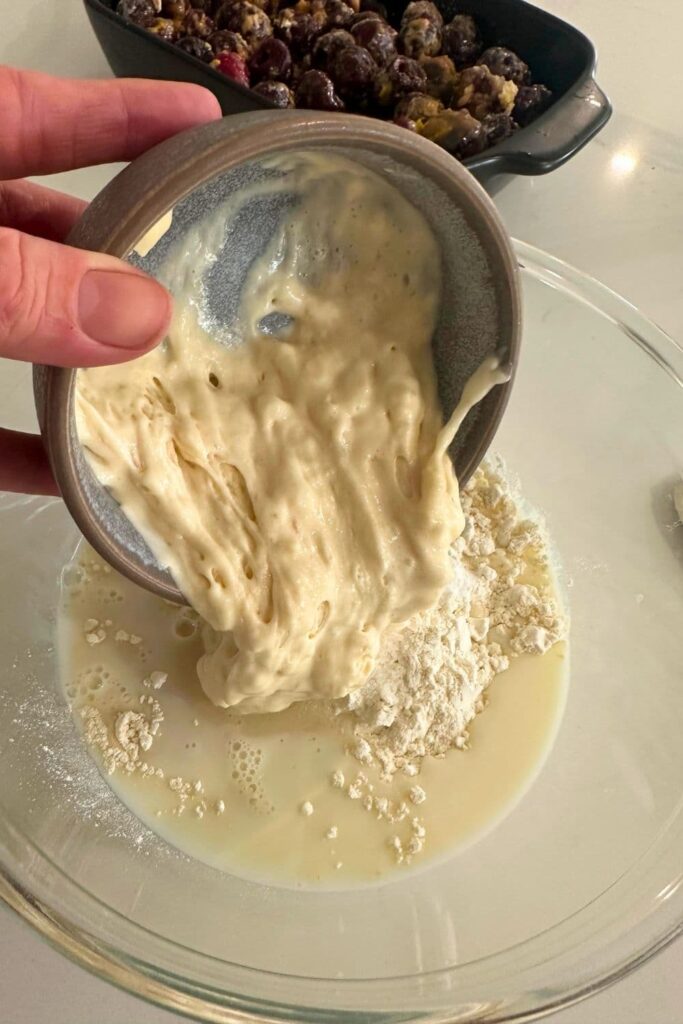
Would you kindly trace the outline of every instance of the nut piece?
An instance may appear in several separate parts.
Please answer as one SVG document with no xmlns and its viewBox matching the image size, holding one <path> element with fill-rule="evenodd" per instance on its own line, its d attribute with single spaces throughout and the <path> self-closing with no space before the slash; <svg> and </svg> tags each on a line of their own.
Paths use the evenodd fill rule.
<svg viewBox="0 0 683 1024">
<path fill-rule="evenodd" d="M 217 12 L 216 19 L 216 24 L 219 29 L 226 29 L 241 34 L 251 49 L 255 49 L 258 44 L 273 33 L 273 29 L 270 19 L 266 13 L 253 3 L 248 0 L 237 0 L 237 2 L 224 3 Z"/>
<path fill-rule="evenodd" d="M 402 17 L 399 36 L 402 50 L 407 56 L 417 59 L 423 56 L 430 56 L 435 55 L 440 51 L 442 38 L 443 18 L 437 7 L 429 0 L 414 0 L 405 7 Z"/>
<path fill-rule="evenodd" d="M 415 130 L 420 131 L 422 125 L 427 119 L 436 115 L 444 108 L 440 100 L 424 93 L 412 93 L 400 100 L 395 111 L 395 118 L 406 119 L 415 123 Z"/>
<path fill-rule="evenodd" d="M 434 57 L 423 57 L 420 62 L 426 76 L 427 81 L 425 91 L 430 95 L 440 100 L 445 104 L 449 104 L 452 97 L 457 76 L 454 64 L 450 57 L 443 55 Z"/>
<path fill-rule="evenodd" d="M 175 24 L 172 20 L 161 18 L 156 18 L 150 25 L 145 26 L 149 32 L 155 35 L 159 38 L 171 43 L 175 42 L 179 34 Z"/>
<path fill-rule="evenodd" d="M 518 89 L 516 84 L 492 73 L 486 66 L 477 65 L 466 69 L 461 73 L 455 85 L 452 106 L 457 109 L 466 109 L 479 120 L 487 114 L 493 112 L 511 113 Z"/>
<path fill-rule="evenodd" d="M 464 159 L 482 152 L 486 147 L 487 142 L 486 133 L 481 123 L 465 110 L 446 110 L 426 121 L 420 133 L 424 137 L 440 145 L 459 159 Z"/>
<path fill-rule="evenodd" d="M 442 29 L 440 24 L 428 18 L 424 17 L 403 22 L 399 34 L 401 49 L 407 56 L 418 59 L 424 56 L 432 56 L 438 54 L 441 48 L 442 40 Z"/>
<path fill-rule="evenodd" d="M 182 21 L 180 26 L 182 33 L 188 36 L 194 36 L 201 39 L 208 40 L 215 30 L 215 25 L 211 17 L 207 14 L 199 10 L 191 9 Z"/>
</svg>

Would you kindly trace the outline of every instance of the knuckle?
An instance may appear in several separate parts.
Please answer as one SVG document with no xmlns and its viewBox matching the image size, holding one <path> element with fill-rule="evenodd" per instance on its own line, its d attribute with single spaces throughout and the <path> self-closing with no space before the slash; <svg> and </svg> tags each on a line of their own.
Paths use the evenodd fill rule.
<svg viewBox="0 0 683 1024">
<path fill-rule="evenodd" d="M 32 201 L 32 193 L 28 184 L 22 180 L 0 181 L 0 229 L 16 227 L 17 223 L 22 221 L 26 212 L 32 213 L 37 204 Z"/>
<path fill-rule="evenodd" d="M 5 66 L 0 69 L 0 96 L 2 96 L 3 118 L 3 145 L 0 154 L 0 169 L 4 172 L 2 176 L 6 178 L 15 178 L 19 176 L 15 173 L 16 167 L 24 162 L 27 135 L 26 128 L 33 114 L 32 92 L 26 75 L 16 69 Z"/>
<path fill-rule="evenodd" d="M 0 227 L 0 340 L 3 355 L 13 355 L 17 348 L 36 325 L 40 315 L 40 305 L 37 295 L 36 282 L 28 271 L 27 239 L 20 232 Z"/>
<path fill-rule="evenodd" d="M 0 226 L 10 222 L 12 207 L 12 187 L 9 183 L 0 181 Z"/>
</svg>

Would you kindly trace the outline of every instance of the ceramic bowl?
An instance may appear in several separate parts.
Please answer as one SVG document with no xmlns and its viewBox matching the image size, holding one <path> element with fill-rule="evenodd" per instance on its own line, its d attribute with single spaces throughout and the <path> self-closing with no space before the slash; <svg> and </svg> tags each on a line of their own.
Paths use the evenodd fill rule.
<svg viewBox="0 0 683 1024">
<path fill-rule="evenodd" d="M 487 354 L 499 353 L 513 368 L 519 352 L 520 304 L 517 267 L 506 233 L 490 199 L 469 173 L 443 150 L 411 133 L 366 118 L 295 111 L 267 111 L 235 116 L 185 132 L 155 147 L 126 168 L 93 201 L 69 238 L 70 244 L 127 259 L 154 275 L 172 244 L 198 220 L 257 173 L 263 159 L 279 153 L 314 149 L 339 154 L 371 167 L 395 185 L 426 216 L 441 246 L 443 279 L 442 300 L 433 349 L 444 416 L 448 417 L 458 401 L 465 382 Z M 34 380 L 38 416 L 52 469 L 67 507 L 89 543 L 116 569 L 162 597 L 179 602 L 183 598 L 167 569 L 160 565 L 114 499 L 96 480 L 81 449 L 74 419 L 74 393 L 77 370 L 39 367 Z M 450 451 L 460 482 L 466 481 L 488 448 L 504 410 L 512 382 L 497 387 L 468 415 Z M 229 310 L 235 299 L 235 285 L 276 226 L 257 210 L 239 246 L 233 246 L 224 271 L 230 278 L 212 272 L 207 304 Z M 160 242 L 143 258 L 134 252 L 136 244 L 172 208 L 173 225 Z M 219 302 L 211 303 L 211 288 L 218 290 Z"/>
</svg>

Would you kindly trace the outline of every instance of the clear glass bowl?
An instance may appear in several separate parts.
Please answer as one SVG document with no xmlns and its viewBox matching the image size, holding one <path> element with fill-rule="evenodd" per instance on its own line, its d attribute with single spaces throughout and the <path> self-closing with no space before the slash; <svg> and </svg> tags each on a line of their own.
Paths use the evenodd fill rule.
<svg viewBox="0 0 683 1024">
<path fill-rule="evenodd" d="M 524 280 L 526 327 L 520 372 L 496 445 L 533 504 L 543 509 L 562 557 L 572 616 L 572 670 L 568 704 L 558 740 L 538 781 L 510 816 L 489 834 L 442 865 L 376 888 L 340 893 L 275 889 L 216 872 L 173 851 L 120 805 L 83 749 L 59 691 L 54 629 L 59 572 L 78 538 L 60 502 L 5 496 L 0 505 L 3 550 L 0 717 L 0 895 L 67 955 L 136 994 L 207 1021 L 433 1022 L 522 1020 L 575 1001 L 620 977 L 670 941 L 683 927 L 683 805 L 683 527 L 678 523 L 671 492 L 683 469 L 683 351 L 628 304 L 593 281 L 530 247 L 518 245 Z M 3 404 L 15 398 L 3 377 Z"/>
</svg>

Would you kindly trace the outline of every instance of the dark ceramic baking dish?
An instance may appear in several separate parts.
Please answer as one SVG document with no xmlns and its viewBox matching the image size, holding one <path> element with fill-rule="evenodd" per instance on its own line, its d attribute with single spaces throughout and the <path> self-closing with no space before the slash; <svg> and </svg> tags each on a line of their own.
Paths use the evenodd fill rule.
<svg viewBox="0 0 683 1024">
<path fill-rule="evenodd" d="M 457 4 L 457 12 L 473 14 L 481 28 L 485 43 L 507 45 L 529 64 L 535 79 L 552 88 L 554 99 L 548 110 L 536 120 L 507 139 L 464 163 L 482 182 L 500 173 L 541 174 L 553 170 L 572 156 L 602 128 L 611 114 L 610 102 L 594 80 L 596 53 L 591 41 L 578 30 L 564 21 L 521 0 L 467 0 Z M 127 22 L 115 13 L 116 0 L 84 0 L 88 15 L 104 53 L 115 75 L 186 81 L 206 86 L 216 95 L 225 115 L 272 107 L 270 102 L 262 99 L 247 89 L 227 79 L 217 71 L 159 38 Z M 435 0 L 447 20 L 456 12 L 452 0 Z M 406 3 L 389 0 L 389 13 L 399 16 Z"/>
</svg>

